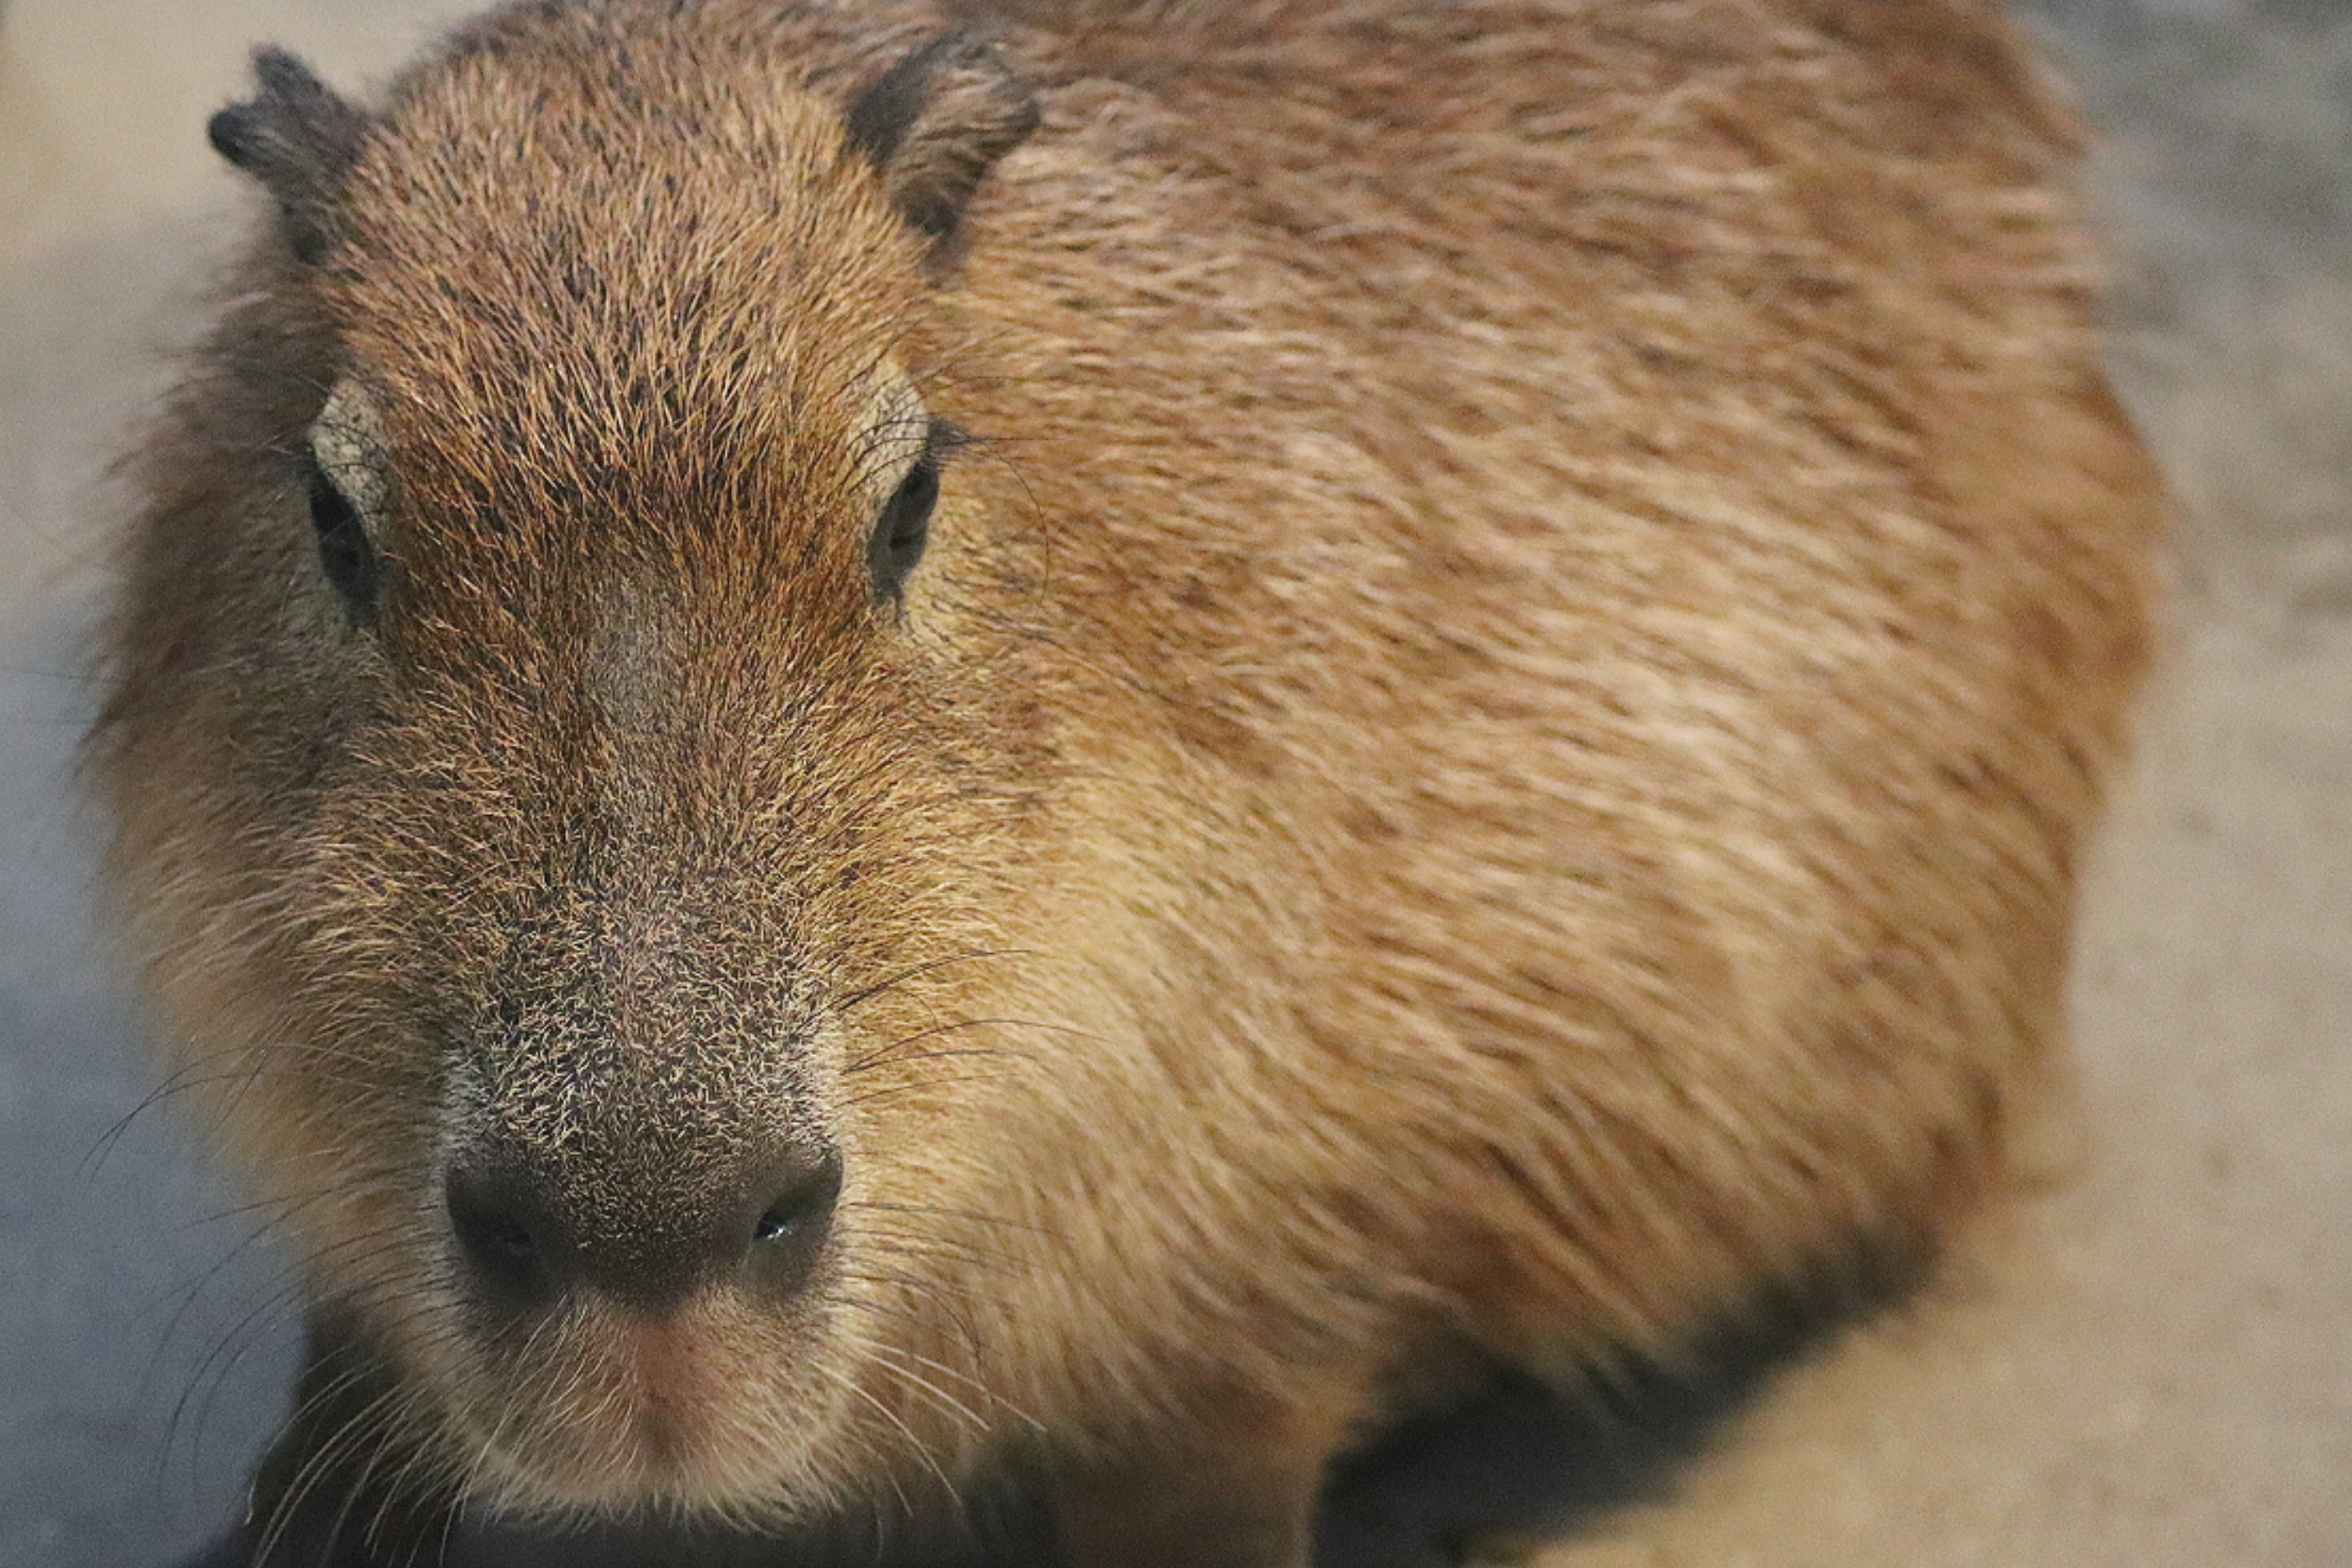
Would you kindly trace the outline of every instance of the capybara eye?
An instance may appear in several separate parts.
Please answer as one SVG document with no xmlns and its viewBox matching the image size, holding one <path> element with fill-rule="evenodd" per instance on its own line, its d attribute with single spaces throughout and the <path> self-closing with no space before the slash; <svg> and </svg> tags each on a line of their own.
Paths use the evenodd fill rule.
<svg viewBox="0 0 2352 1568">
<path fill-rule="evenodd" d="M 376 555 L 359 510 L 313 458 L 307 463 L 309 507 L 324 574 L 341 596 L 355 621 L 365 624 L 373 619 L 379 574 Z"/>
<path fill-rule="evenodd" d="M 922 555 L 928 541 L 928 524 L 939 495 L 940 460 L 936 444 L 913 464 L 880 513 L 868 543 L 874 598 L 878 602 L 898 599 L 907 577 Z"/>
</svg>

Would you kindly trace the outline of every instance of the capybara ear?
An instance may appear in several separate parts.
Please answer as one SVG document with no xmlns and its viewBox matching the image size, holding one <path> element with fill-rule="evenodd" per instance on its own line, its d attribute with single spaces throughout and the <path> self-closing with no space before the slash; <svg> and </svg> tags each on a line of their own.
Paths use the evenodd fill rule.
<svg viewBox="0 0 2352 1568">
<path fill-rule="evenodd" d="M 331 90 L 299 58 L 273 46 L 257 49 L 253 59 L 259 91 L 253 100 L 219 110 L 206 125 L 210 143 L 226 159 L 257 178 L 278 204 L 285 237 L 296 257 L 308 264 L 320 259 L 334 238 L 336 211 L 346 176 L 357 162 L 373 122 L 373 116 Z"/>
<path fill-rule="evenodd" d="M 850 142 L 877 169 L 892 198 L 912 226 L 942 245 L 955 236 L 965 205 L 990 167 L 1037 128 L 1042 112 L 1034 92 L 1007 64 L 989 38 L 961 28 L 940 34 L 919 47 L 860 91 L 846 113 Z"/>
</svg>

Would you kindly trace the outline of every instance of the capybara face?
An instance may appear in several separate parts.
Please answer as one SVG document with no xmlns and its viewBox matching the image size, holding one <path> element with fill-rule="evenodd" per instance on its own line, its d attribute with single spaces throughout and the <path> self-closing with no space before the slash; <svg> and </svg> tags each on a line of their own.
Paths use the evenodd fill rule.
<svg viewBox="0 0 2352 1568">
<path fill-rule="evenodd" d="M 1006 832 L 1005 778 L 1025 722 L 986 700 L 992 637 L 957 612 L 954 586 L 992 572 L 987 510 L 958 479 L 967 437 L 934 398 L 953 395 L 922 322 L 935 243 L 835 105 L 781 87 L 669 83 L 667 62 L 597 56 L 588 23 L 466 54 L 426 79 L 352 149 L 320 259 L 295 258 L 276 298 L 248 301 L 221 416 L 251 447 L 236 551 L 204 566 L 215 594 L 252 610 L 232 654 L 249 694 L 223 700 L 236 765 L 207 784 L 215 841 L 158 846 L 159 858 L 238 859 L 244 903 L 184 919 L 232 1087 L 221 1107 L 307 1243 L 320 1283 L 405 1371 L 411 1424 L 440 1463 L 521 1507 L 791 1507 L 820 1493 L 891 1409 L 859 1347 L 888 1340 L 913 1373 L 945 1255 L 924 1247 L 926 1208 L 952 1199 L 954 1170 L 934 1158 L 988 1091 L 933 1089 L 940 1058 L 985 1052 L 990 1024 L 960 1009 L 1003 946 L 991 846 Z"/>
</svg>

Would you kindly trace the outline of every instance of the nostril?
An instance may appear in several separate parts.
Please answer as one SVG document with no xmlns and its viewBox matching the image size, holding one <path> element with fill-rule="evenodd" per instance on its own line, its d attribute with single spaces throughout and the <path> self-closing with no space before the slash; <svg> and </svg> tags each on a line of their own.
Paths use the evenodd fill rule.
<svg viewBox="0 0 2352 1568">
<path fill-rule="evenodd" d="M 533 1199 L 521 1184 L 496 1174 L 452 1169 L 445 1182 L 446 1205 L 452 1231 L 466 1258 L 475 1269 L 497 1284 L 514 1289 L 536 1289 L 546 1284 L 549 1262 L 543 1225 L 537 1222 Z"/>
<path fill-rule="evenodd" d="M 469 1216 L 460 1226 L 467 1243 L 478 1250 L 517 1262 L 528 1261 L 538 1255 L 538 1244 L 530 1230 L 520 1220 L 493 1216 Z"/>
<path fill-rule="evenodd" d="M 810 1244 L 821 1237 L 828 1225 L 842 1185 L 842 1165 L 837 1152 L 828 1150 L 812 1161 L 804 1155 L 771 1173 L 765 1188 L 767 1200 L 752 1227 L 755 1248 L 782 1248 L 793 1244 Z"/>
</svg>

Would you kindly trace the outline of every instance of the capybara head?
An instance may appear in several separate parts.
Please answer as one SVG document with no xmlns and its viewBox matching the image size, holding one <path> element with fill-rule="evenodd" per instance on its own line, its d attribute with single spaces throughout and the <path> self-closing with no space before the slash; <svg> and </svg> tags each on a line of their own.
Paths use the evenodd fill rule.
<svg viewBox="0 0 2352 1568">
<path fill-rule="evenodd" d="M 537 6 L 477 28 L 402 82 L 381 115 L 348 104 L 283 53 L 259 56 L 260 96 L 215 117 L 213 141 L 275 198 L 278 226 L 192 403 L 171 504 L 229 518 L 185 558 L 142 564 L 173 584 L 124 669 L 125 837 L 181 977 L 165 991 L 200 1042 L 231 1131 L 301 1236 L 319 1293 L 352 1314 L 404 1370 L 404 1421 L 468 1482 L 529 1506 L 782 1505 L 821 1494 L 871 1425 L 900 1423 L 859 1363 L 887 1342 L 923 1382 L 921 1322 L 947 1322 L 924 1216 L 958 1190 L 959 1119 L 987 1116 L 982 1063 L 1013 1028 L 963 1005 L 1016 957 L 1003 862 L 1050 772 L 1034 701 L 1011 700 L 1018 518 L 990 513 L 1011 489 L 962 482 L 984 459 L 953 416 L 954 351 L 925 320 L 980 177 L 1035 123 L 1034 100 L 987 43 L 906 26 L 853 58 L 752 6 L 708 21 L 699 55 L 627 12 Z"/>
</svg>

